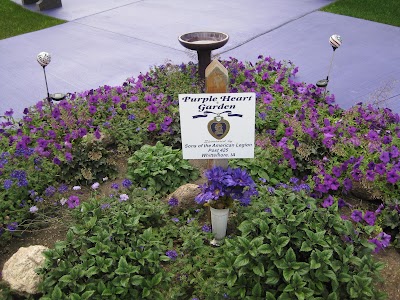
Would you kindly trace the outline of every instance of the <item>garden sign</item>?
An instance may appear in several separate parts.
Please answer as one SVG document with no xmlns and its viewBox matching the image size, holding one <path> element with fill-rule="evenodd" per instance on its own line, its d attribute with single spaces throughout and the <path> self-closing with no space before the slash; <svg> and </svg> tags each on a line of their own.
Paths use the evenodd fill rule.
<svg viewBox="0 0 400 300">
<path fill-rule="evenodd" d="M 209 93 L 205 94 L 179 94 L 180 122 L 181 128 L 183 159 L 222 159 L 245 158 L 254 158 L 255 124 L 255 93 Z"/>
</svg>

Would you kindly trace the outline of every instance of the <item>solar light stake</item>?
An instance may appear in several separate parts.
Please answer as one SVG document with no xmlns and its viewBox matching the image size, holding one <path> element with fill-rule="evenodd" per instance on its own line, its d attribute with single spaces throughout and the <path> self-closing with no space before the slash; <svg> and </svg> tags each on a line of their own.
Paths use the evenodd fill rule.
<svg viewBox="0 0 400 300">
<path fill-rule="evenodd" d="M 47 78 L 45 70 L 45 68 L 51 61 L 51 56 L 49 53 L 45 52 L 40 52 L 37 56 L 37 60 L 38 62 L 43 68 L 44 75 L 45 79 L 47 94 L 47 99 L 51 107 L 51 100 L 48 88 Z"/>
<path fill-rule="evenodd" d="M 329 83 L 329 77 L 332 66 L 333 61 L 336 48 L 335 49 L 334 47 L 333 52 L 330 64 L 328 71 L 328 75 L 327 75 L 326 79 Z"/>
<path fill-rule="evenodd" d="M 47 94 L 47 99 L 50 104 L 51 102 L 50 95 L 49 93 L 47 79 L 45 70 L 45 66 L 43 66 L 43 70 L 45 79 Z"/>
<path fill-rule="evenodd" d="M 328 89 L 326 89 L 329 82 L 329 77 L 333 62 L 335 52 L 338 47 L 340 47 L 342 40 L 340 36 L 336 34 L 335 34 L 330 37 L 329 42 L 332 47 L 333 51 L 332 57 L 330 63 L 329 69 L 328 70 L 328 74 L 326 78 L 326 79 L 319 80 L 316 84 L 317 86 L 325 89 L 324 94 L 324 98 L 325 98 L 327 90 Z"/>
</svg>

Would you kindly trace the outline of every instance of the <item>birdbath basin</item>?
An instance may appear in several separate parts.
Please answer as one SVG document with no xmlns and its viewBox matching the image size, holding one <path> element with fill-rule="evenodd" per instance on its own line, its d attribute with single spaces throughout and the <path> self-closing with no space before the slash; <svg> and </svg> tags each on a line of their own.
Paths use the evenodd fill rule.
<svg viewBox="0 0 400 300">
<path fill-rule="evenodd" d="M 192 32 L 190 33 L 186 33 L 178 37 L 178 39 L 181 45 L 188 49 L 197 51 L 198 57 L 198 63 L 199 75 L 200 79 L 205 79 L 205 70 L 207 66 L 211 63 L 211 51 L 223 47 L 227 42 L 229 38 L 227 34 L 220 32 Z"/>
</svg>

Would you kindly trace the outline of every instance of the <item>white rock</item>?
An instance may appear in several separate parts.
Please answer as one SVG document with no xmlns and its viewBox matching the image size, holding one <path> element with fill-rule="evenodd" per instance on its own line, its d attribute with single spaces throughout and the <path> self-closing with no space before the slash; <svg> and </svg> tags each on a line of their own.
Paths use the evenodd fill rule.
<svg viewBox="0 0 400 300">
<path fill-rule="evenodd" d="M 43 251 L 48 250 L 47 246 L 35 245 L 33 246 L 25 247 L 21 247 L 4 265 L 2 273 L 3 280 L 7 282 L 10 285 L 11 289 L 18 293 L 37 294 L 38 292 L 38 286 L 42 278 L 34 271 L 43 265 L 45 258 L 42 254 Z"/>
</svg>

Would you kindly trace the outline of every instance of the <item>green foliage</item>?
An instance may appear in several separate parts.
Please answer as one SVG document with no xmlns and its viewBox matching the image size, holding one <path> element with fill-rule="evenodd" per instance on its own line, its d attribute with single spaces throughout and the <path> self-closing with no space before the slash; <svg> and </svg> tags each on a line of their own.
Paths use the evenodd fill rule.
<svg viewBox="0 0 400 300">
<path fill-rule="evenodd" d="M 113 141 L 110 136 L 101 135 L 99 139 L 94 136 L 94 134 L 86 134 L 72 149 L 72 154 L 73 158 L 72 161 L 65 161 L 61 167 L 61 175 L 64 181 L 71 183 L 82 182 L 90 183 L 105 177 L 113 178 L 116 173 L 116 168 L 115 151 L 113 148 Z"/>
<path fill-rule="evenodd" d="M 391 204 L 387 204 L 384 208 L 382 208 L 376 222 L 380 229 L 391 236 L 390 245 L 400 250 L 400 230 L 399 226 L 400 222 L 399 205 L 398 200 L 394 200 Z"/>
<path fill-rule="evenodd" d="M 4 0 L 0 2 L 0 9 L 2 17 L 0 20 L 0 40 L 25 33 L 43 29 L 49 27 L 61 24 L 67 21 L 57 19 L 40 13 L 33 12 L 29 10 L 24 8 L 10 0 Z"/>
<path fill-rule="evenodd" d="M 187 161 L 182 159 L 181 151 L 168 146 L 164 146 L 160 141 L 154 146 L 146 145 L 142 146 L 140 150 L 136 151 L 128 160 L 128 177 L 140 186 L 148 189 L 157 194 L 164 195 L 173 191 L 180 186 L 185 183 L 191 182 L 199 177 L 199 171 L 191 166 Z"/>
<path fill-rule="evenodd" d="M 162 217 L 166 210 L 161 204 L 155 205 L 151 198 L 142 191 L 137 189 L 131 196 L 137 205 L 126 202 L 111 203 L 109 207 L 105 208 L 96 201 L 82 203 L 81 210 L 75 214 L 76 225 L 69 230 L 65 241 L 57 243 L 53 249 L 45 252 L 46 260 L 45 266 L 39 271 L 45 277 L 41 286 L 44 296 L 40 299 L 104 299 L 104 297 L 111 299 L 163 299 L 162 291 L 168 287 L 171 275 L 164 270 L 163 265 L 170 260 L 165 254 L 166 246 L 160 240 L 160 227 L 166 224 Z"/>
<path fill-rule="evenodd" d="M 266 149 L 259 147 L 255 147 L 254 159 L 239 159 L 229 160 L 229 165 L 233 168 L 239 167 L 248 171 L 252 178 L 256 179 L 263 179 L 263 181 L 270 185 L 275 185 L 282 182 L 288 182 L 293 175 L 292 170 L 288 166 L 287 162 L 285 161 L 281 163 L 279 162 L 282 154 L 280 150 L 274 147 L 269 147 Z"/>
<path fill-rule="evenodd" d="M 2 177 L 0 181 L 0 246 L 4 241 L 8 241 L 13 235 L 18 235 L 18 231 L 10 231 L 6 226 L 12 223 L 16 223 L 19 225 L 25 221 L 29 220 L 32 216 L 29 212 L 29 207 L 35 203 L 35 197 L 28 191 L 35 191 L 36 195 L 43 192 L 48 185 L 53 182 L 59 168 L 52 163 L 46 158 L 40 157 L 34 153 L 28 157 L 19 156 L 15 156 L 8 152 L 0 153 L 1 157 L 6 159 L 7 163 L 3 164 L 2 169 Z M 5 182 L 11 180 L 12 184 L 9 188 L 5 188 Z M 25 175 L 17 178 L 13 175 L 15 172 Z M 46 199 L 45 203 L 50 202 Z"/>
<path fill-rule="evenodd" d="M 117 146 L 118 152 L 124 154 L 130 154 L 137 150 L 147 141 L 146 134 L 145 130 L 141 126 L 141 122 L 133 115 L 131 116 L 132 120 L 131 120 L 124 115 L 120 114 L 114 117 L 111 121 L 110 127 L 106 131 L 108 135 L 113 137 Z"/>
<path fill-rule="evenodd" d="M 374 0 L 337 0 L 322 9 L 324 11 L 359 18 L 396 26 L 400 26 L 400 21 L 398 17 L 400 14 L 400 5 L 399 1 L 395 0 L 378 1 Z"/>
<path fill-rule="evenodd" d="M 371 256 L 371 246 L 365 247 L 366 241 L 361 235 L 357 235 L 351 222 L 342 220 L 335 209 L 321 209 L 316 207 L 315 200 L 302 194 L 295 194 L 289 191 L 277 190 L 273 200 L 270 213 L 262 210 L 246 209 L 239 212 L 243 221 L 238 228 L 240 232 L 238 236 L 226 240 L 221 259 L 215 268 L 216 272 L 215 276 L 217 281 L 223 285 L 222 291 L 235 299 L 379 299 L 383 299 L 381 294 L 375 290 L 371 284 L 372 279 L 381 268 L 381 264 L 374 262 Z M 345 237 L 352 239 L 353 243 L 343 242 Z"/>
</svg>

